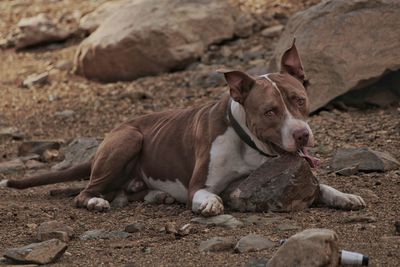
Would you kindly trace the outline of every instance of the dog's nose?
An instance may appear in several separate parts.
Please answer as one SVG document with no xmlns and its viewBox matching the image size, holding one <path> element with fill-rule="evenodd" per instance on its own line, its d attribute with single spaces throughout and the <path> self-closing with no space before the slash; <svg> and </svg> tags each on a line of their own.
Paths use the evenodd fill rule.
<svg viewBox="0 0 400 267">
<path fill-rule="evenodd" d="M 309 138 L 309 132 L 307 129 L 303 128 L 304 129 L 299 129 L 294 131 L 293 134 L 294 139 L 296 143 L 297 147 L 303 147 L 306 145 L 307 145 Z"/>
</svg>

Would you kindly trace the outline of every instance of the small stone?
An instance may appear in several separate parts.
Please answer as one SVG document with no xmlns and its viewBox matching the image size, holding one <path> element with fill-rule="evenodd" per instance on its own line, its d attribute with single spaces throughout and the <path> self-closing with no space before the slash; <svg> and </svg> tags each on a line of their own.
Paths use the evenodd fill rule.
<svg viewBox="0 0 400 267">
<path fill-rule="evenodd" d="M 54 149 L 58 150 L 64 142 L 63 140 L 37 140 L 33 141 L 25 141 L 21 143 L 18 148 L 18 156 L 25 156 L 33 154 L 41 155 L 45 150 L 50 149 Z"/>
<path fill-rule="evenodd" d="M 122 238 L 126 238 L 130 236 L 130 234 L 126 232 L 118 231 L 106 231 L 102 229 L 97 229 L 93 230 L 90 230 L 85 232 L 80 236 L 80 240 L 87 241 L 87 240 L 106 239 Z"/>
<path fill-rule="evenodd" d="M 347 167 L 339 170 L 335 172 L 336 174 L 344 176 L 349 176 L 354 175 L 358 173 L 358 165 L 354 165 L 356 166 Z"/>
<path fill-rule="evenodd" d="M 29 229 L 33 229 L 33 230 L 37 228 L 39 226 L 37 224 L 33 223 L 29 223 L 26 225 Z"/>
<path fill-rule="evenodd" d="M 262 258 L 258 259 L 253 259 L 249 261 L 249 262 L 245 264 L 245 267 L 266 267 L 268 263 L 268 259 Z"/>
<path fill-rule="evenodd" d="M 20 263 L 48 264 L 54 262 L 63 255 L 67 248 L 67 244 L 57 239 L 52 239 L 39 243 L 35 243 L 22 247 L 9 249 L 4 252 L 4 257 Z"/>
<path fill-rule="evenodd" d="M 400 162 L 396 160 L 393 156 L 385 152 L 376 151 L 369 148 L 342 148 L 337 151 L 334 156 L 332 162 L 332 166 L 335 171 L 338 171 L 345 168 L 349 168 L 358 165 L 359 171 L 365 172 L 369 172 L 378 171 L 383 172 L 396 169 L 400 167 Z"/>
<path fill-rule="evenodd" d="M 43 85 L 48 82 L 49 75 L 48 72 L 43 72 L 45 73 L 38 74 L 34 74 L 30 75 L 22 82 L 22 86 L 26 88 L 30 88 L 37 85 Z"/>
<path fill-rule="evenodd" d="M 395 230 L 397 234 L 400 234 L 400 221 L 396 221 L 394 225 L 395 225 Z"/>
<path fill-rule="evenodd" d="M 51 239 L 58 239 L 62 241 L 67 242 L 74 236 L 74 232 L 73 228 L 62 223 L 57 221 L 51 221 L 47 222 L 41 223 L 38 229 L 37 238 L 39 241 L 43 241 Z"/>
<path fill-rule="evenodd" d="M 302 228 L 296 225 L 285 223 L 283 223 L 276 226 L 277 230 L 281 231 L 285 231 L 298 230 Z"/>
<path fill-rule="evenodd" d="M 205 252 L 217 252 L 230 250 L 234 247 L 235 243 L 234 239 L 230 237 L 214 237 L 212 238 L 207 240 L 200 243 L 200 251 Z"/>
<path fill-rule="evenodd" d="M 142 252 L 146 254 L 150 254 L 151 252 L 151 248 L 149 247 L 144 247 L 143 249 L 142 247 Z"/>
<path fill-rule="evenodd" d="M 66 109 L 68 110 L 64 110 L 60 112 L 55 112 L 54 115 L 59 118 L 63 118 L 64 119 L 74 117 L 72 116 L 76 113 L 74 112 L 76 111 L 70 110 Z"/>
<path fill-rule="evenodd" d="M 176 228 L 176 223 L 172 222 L 168 222 L 165 227 L 165 229 L 167 234 L 173 233 L 171 234 L 177 234 L 178 232 L 178 230 Z"/>
<path fill-rule="evenodd" d="M 191 224 L 187 224 L 183 225 L 180 229 L 179 227 L 177 235 L 181 237 L 189 235 L 192 230 L 192 228 Z"/>
<path fill-rule="evenodd" d="M 54 66 L 58 69 L 61 70 L 68 71 L 72 70 L 73 66 L 73 62 L 70 60 L 63 60 L 59 62 Z"/>
<path fill-rule="evenodd" d="M 28 160 L 25 164 L 26 168 L 29 169 L 39 169 L 44 167 L 45 165 L 45 164 L 36 160 Z"/>
<path fill-rule="evenodd" d="M 0 174 L 9 174 L 17 172 L 24 169 L 25 167 L 24 163 L 19 159 L 15 159 L 13 160 L 8 161 L 4 162 L 0 162 Z"/>
<path fill-rule="evenodd" d="M 270 240 L 258 235 L 252 234 L 250 234 L 240 239 L 234 248 L 235 252 L 242 253 L 248 252 L 259 251 L 269 248 L 272 248 L 275 244 Z"/>
<path fill-rule="evenodd" d="M 15 127 L 10 127 L 6 126 L 8 127 L 0 127 L 0 142 L 3 140 L 11 139 L 15 139 L 18 140 L 23 139 L 23 134 Z"/>
<path fill-rule="evenodd" d="M 271 38 L 279 36 L 282 31 L 284 27 L 283 25 L 277 25 L 264 29 L 261 33 L 261 35 L 268 38 Z"/>
<path fill-rule="evenodd" d="M 377 218 L 373 216 L 359 215 L 351 215 L 345 218 L 344 218 L 343 222 L 346 223 L 372 223 L 377 222 Z"/>
<path fill-rule="evenodd" d="M 244 226 L 243 222 L 242 222 L 231 215 L 227 214 L 223 214 L 216 216 L 210 217 L 204 218 L 206 217 L 197 217 L 192 219 L 191 222 L 199 223 L 200 224 L 204 224 L 208 226 L 217 226 L 224 227 L 232 229 L 235 228 Z"/>
<path fill-rule="evenodd" d="M 125 227 L 124 231 L 128 233 L 134 233 L 139 232 L 145 229 L 145 228 L 144 224 L 136 222 L 131 224 L 130 224 Z"/>
<path fill-rule="evenodd" d="M 41 156 L 41 160 L 45 162 L 49 162 L 57 160 L 60 160 L 62 157 L 60 151 L 55 149 L 48 149 L 44 151 Z"/>
</svg>

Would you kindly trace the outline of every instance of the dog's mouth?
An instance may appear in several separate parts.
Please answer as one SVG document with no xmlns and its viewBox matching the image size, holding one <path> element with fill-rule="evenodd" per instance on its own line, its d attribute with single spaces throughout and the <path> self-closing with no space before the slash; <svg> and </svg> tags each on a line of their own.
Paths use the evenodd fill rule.
<svg viewBox="0 0 400 267">
<path fill-rule="evenodd" d="M 311 168 L 316 168 L 319 164 L 320 160 L 316 158 L 309 154 L 308 149 L 305 147 L 298 149 L 298 152 L 299 156 L 303 157 L 309 164 Z"/>
</svg>

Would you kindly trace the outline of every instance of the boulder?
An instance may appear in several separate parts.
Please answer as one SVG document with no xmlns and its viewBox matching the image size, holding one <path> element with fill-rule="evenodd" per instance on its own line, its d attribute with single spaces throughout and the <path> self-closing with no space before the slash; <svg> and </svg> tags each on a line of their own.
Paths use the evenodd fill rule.
<svg viewBox="0 0 400 267">
<path fill-rule="evenodd" d="M 19 22 L 17 31 L 11 34 L 9 38 L 8 42 L 14 45 L 18 49 L 26 48 L 27 47 L 41 44 L 46 43 L 64 41 L 70 36 L 71 32 L 60 28 L 53 22 L 42 13 L 34 17 L 22 18 Z"/>
<path fill-rule="evenodd" d="M 309 164 L 302 158 L 297 155 L 288 153 L 275 158 L 271 158 L 247 177 L 230 184 L 227 189 L 223 192 L 222 197 L 225 203 L 232 209 L 242 211 L 274 211 L 285 212 L 305 209 L 312 204 L 319 190 L 319 183 L 312 173 Z"/>
<path fill-rule="evenodd" d="M 100 143 L 97 139 L 93 138 L 77 138 L 70 142 L 64 151 L 65 155 L 65 159 L 61 162 L 52 167 L 53 170 L 59 170 L 63 169 L 68 168 L 74 165 L 89 161 L 94 155 Z"/>
<path fill-rule="evenodd" d="M 197 0 L 186 1 L 180 0 L 122 0 L 116 10 L 112 12 L 90 36 L 81 43 L 75 56 L 75 69 L 76 73 L 91 79 L 107 82 L 126 80 L 132 80 L 142 76 L 151 75 L 183 68 L 187 66 L 202 55 L 209 45 L 234 37 L 236 27 L 235 20 L 238 10 L 229 5 L 227 1 Z"/>
<path fill-rule="evenodd" d="M 6 258 L 15 261 L 19 263 L 47 264 L 51 263 L 55 261 L 63 255 L 67 248 L 67 245 L 63 242 L 57 239 L 52 239 L 39 243 L 35 243 L 22 247 L 9 249 L 5 251 L 4 256 Z"/>
<path fill-rule="evenodd" d="M 339 250 L 337 242 L 338 238 L 334 231 L 326 229 L 307 229 L 290 237 L 278 250 L 268 263 L 269 267 L 287 266 L 308 267 L 321 267 L 319 266 L 334 267 L 339 266 Z"/>
<path fill-rule="evenodd" d="M 332 160 L 332 167 L 335 171 L 339 172 L 345 169 L 351 168 L 357 166 L 358 171 L 367 172 L 371 172 L 376 171 L 383 172 L 400 168 L 400 162 L 387 153 L 373 150 L 369 148 L 342 148 L 337 150 Z"/>
<path fill-rule="evenodd" d="M 280 65 L 280 59 L 285 50 L 292 44 L 294 36 L 296 39 L 296 46 L 301 56 L 306 75 L 309 82 L 307 89 L 311 105 L 311 112 L 322 107 L 335 98 L 351 90 L 363 88 L 374 83 L 389 72 L 400 69 L 400 43 L 398 39 L 400 35 L 400 23 L 398 19 L 400 15 L 400 2 L 396 0 L 357 0 L 353 1 L 339 0 L 328 0 L 296 14 L 290 18 L 278 43 L 270 64 L 270 71 L 278 70 Z"/>
</svg>

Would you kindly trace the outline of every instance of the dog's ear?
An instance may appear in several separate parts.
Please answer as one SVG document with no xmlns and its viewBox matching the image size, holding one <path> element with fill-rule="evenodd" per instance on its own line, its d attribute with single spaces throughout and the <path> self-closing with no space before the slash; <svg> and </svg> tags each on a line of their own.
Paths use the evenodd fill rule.
<svg viewBox="0 0 400 267">
<path fill-rule="evenodd" d="M 295 39 L 294 39 L 291 47 L 287 50 L 285 52 L 282 57 L 281 62 L 281 72 L 290 74 L 302 82 L 304 82 L 305 78 L 305 74 L 304 71 L 295 43 Z"/>
<path fill-rule="evenodd" d="M 225 78 L 226 81 L 230 89 L 230 94 L 233 99 L 241 104 L 243 104 L 248 94 L 253 86 L 255 82 L 255 80 L 250 76 L 244 72 L 236 70 L 217 70 L 217 72 L 224 74 Z"/>
</svg>

